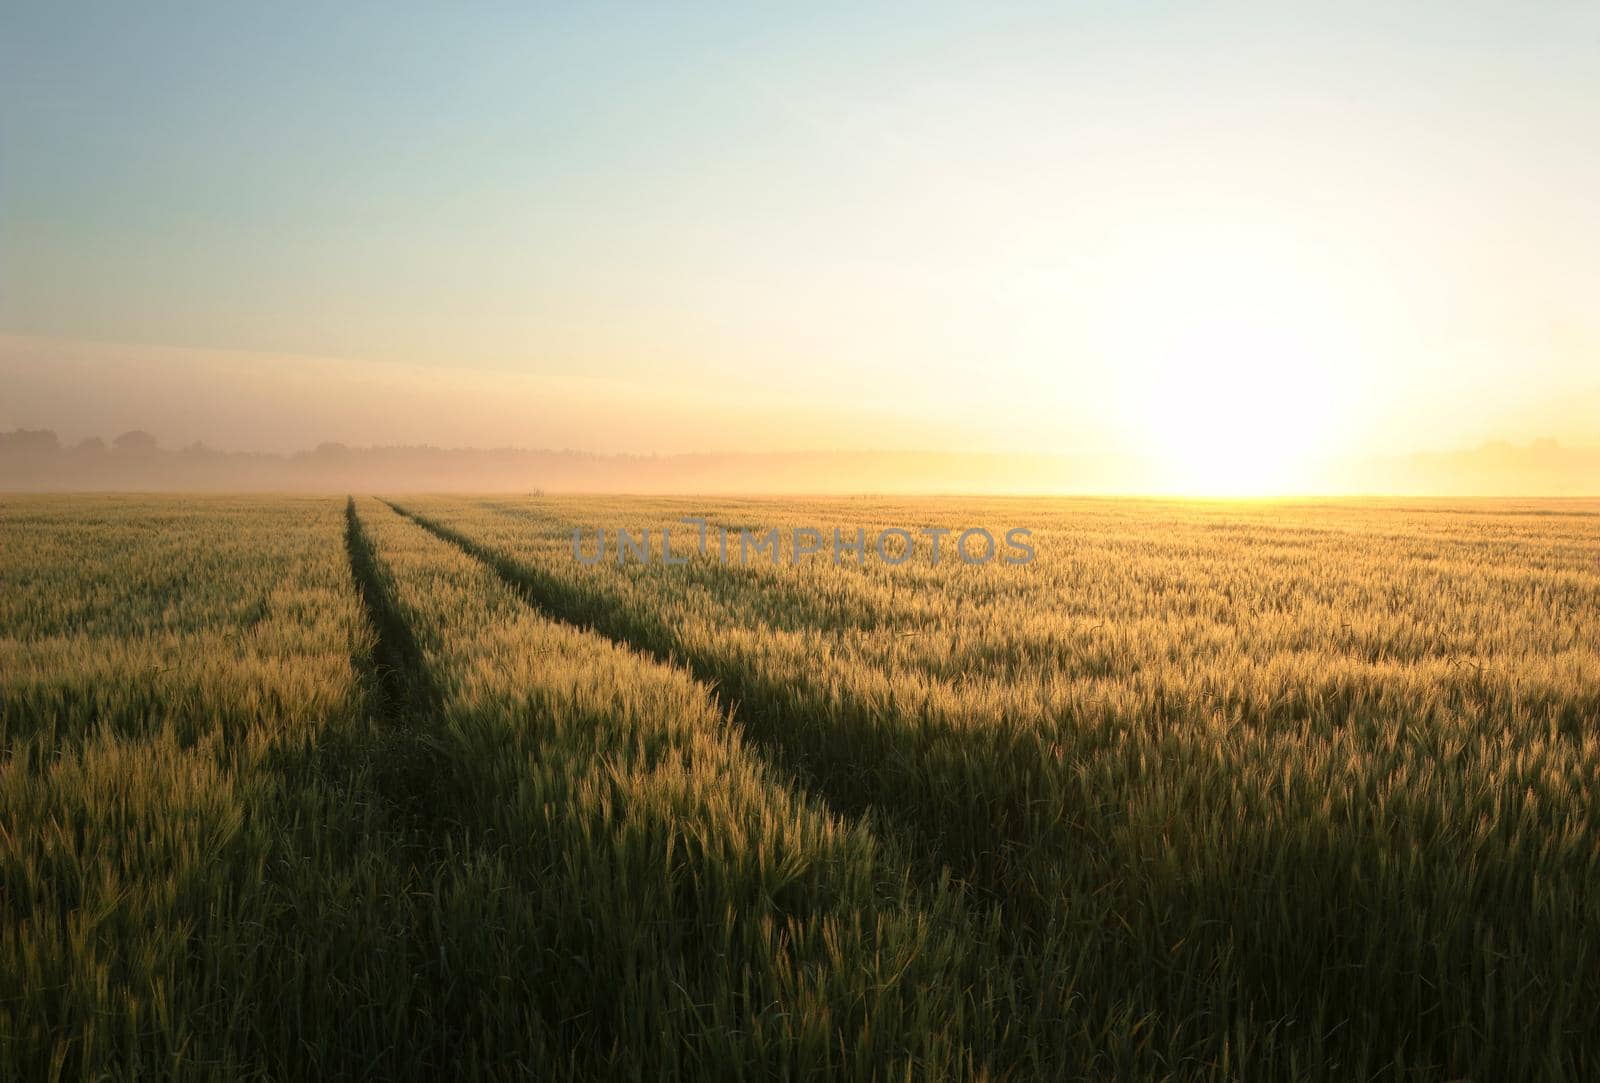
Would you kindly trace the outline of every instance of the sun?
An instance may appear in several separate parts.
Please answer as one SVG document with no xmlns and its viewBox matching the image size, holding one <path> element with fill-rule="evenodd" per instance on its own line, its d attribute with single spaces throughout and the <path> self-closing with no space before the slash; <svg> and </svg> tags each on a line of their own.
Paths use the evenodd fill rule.
<svg viewBox="0 0 1600 1083">
<path fill-rule="evenodd" d="M 1268 496 L 1316 490 L 1324 461 L 1341 448 L 1348 417 L 1354 348 L 1349 321 L 1339 310 L 1338 295 L 1291 249 L 1246 245 L 1236 236 L 1206 239 L 1206 244 L 1166 246 L 1159 255 L 1141 261 L 1136 285 L 1126 293 L 1112 349 L 1123 376 L 1122 409 L 1127 447 L 1149 468 L 1151 486 L 1160 491 L 1193 496 Z"/>
<path fill-rule="evenodd" d="M 1225 320 L 1186 325 L 1152 376 L 1142 406 L 1142 443 L 1161 489 L 1186 495 L 1265 496 L 1304 491 L 1315 484 L 1317 467 L 1333 438 L 1339 397 L 1332 373 L 1298 338 L 1258 323 L 1234 324 Z"/>
</svg>

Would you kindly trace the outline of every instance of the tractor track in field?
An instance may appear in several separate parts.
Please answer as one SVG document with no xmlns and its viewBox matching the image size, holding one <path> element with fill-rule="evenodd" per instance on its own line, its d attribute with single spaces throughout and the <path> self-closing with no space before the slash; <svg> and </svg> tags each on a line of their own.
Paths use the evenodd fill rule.
<svg viewBox="0 0 1600 1083">
<path fill-rule="evenodd" d="M 1070 999 L 1070 988 L 1051 990 L 1059 980 L 1026 977 L 1040 930 L 1017 916 L 1006 896 L 987 885 L 971 861 L 944 848 L 940 839 L 923 834 L 898 819 L 893 809 L 861 795 L 837 774 L 809 769 L 801 753 L 787 743 L 781 711 L 752 707 L 741 695 L 771 702 L 775 691 L 742 684 L 736 676 L 718 674 L 714 667 L 671 650 L 620 620 L 606 620 L 603 607 L 531 566 L 398 503 L 383 500 L 393 511 L 492 570 L 527 606 L 542 617 L 617 644 L 659 664 L 683 671 L 723 703 L 731 720 L 755 752 L 784 784 L 819 800 L 838 817 L 864 822 L 884 847 L 886 860 L 905 874 L 908 884 L 931 906 L 942 895 L 954 902 L 965 937 L 988 942 L 1005 962 L 990 962 L 990 968 L 1015 968 L 1014 980 L 1037 986 L 1040 999 Z"/>
<path fill-rule="evenodd" d="M 796 783 L 825 799 L 835 810 L 845 814 L 881 816 L 881 809 L 855 801 L 841 800 L 816 773 L 777 746 L 776 739 L 766 736 L 774 727 L 760 725 L 749 707 L 736 696 L 728 696 L 730 681 L 709 667 L 652 641 L 650 637 L 596 617 L 576 593 L 552 581 L 540 571 L 463 534 L 442 522 L 393 502 L 383 500 L 393 511 L 490 569 L 520 599 L 543 618 L 610 641 L 643 656 L 657 664 L 685 672 L 711 695 L 722 700 L 735 723 L 761 748 L 775 754 L 776 763 L 769 764 Z"/>
<path fill-rule="evenodd" d="M 960 861 L 952 866 L 936 848 L 929 858 L 915 858 L 917 853 L 929 853 L 924 845 L 913 844 L 918 834 L 897 821 L 890 810 L 850 789 L 828 773 L 812 769 L 803 755 L 785 741 L 784 728 L 774 711 L 763 712 L 746 701 L 747 694 L 758 700 L 771 700 L 776 693 L 773 689 L 752 688 L 732 676 L 666 647 L 640 631 L 598 616 L 582 595 L 550 579 L 540 571 L 467 536 L 445 524 L 394 502 L 383 500 L 395 512 L 489 568 L 529 607 L 542 617 L 623 646 L 657 663 L 686 673 L 724 705 L 732 721 L 773 771 L 791 787 L 811 794 L 840 816 L 866 821 L 915 876 L 931 888 L 953 874 L 970 888 L 975 887 Z M 980 896 L 995 901 L 990 893 L 979 889 L 978 896 L 966 895 L 969 905 L 977 906 Z"/>
<path fill-rule="evenodd" d="M 360 755 L 371 771 L 372 784 L 381 796 L 406 814 L 416 828 L 430 835 L 449 834 L 459 816 L 450 807 L 451 780 L 438 775 L 433 732 L 444 700 L 408 625 L 398 608 L 386 574 L 364 529 L 352 497 L 347 499 L 345 541 L 353 578 L 376 643 L 371 658 L 357 660 L 366 689 L 373 732 L 364 740 Z"/>
<path fill-rule="evenodd" d="M 402 725 L 434 713 L 442 700 L 424 664 L 412 631 L 400 614 L 373 547 L 362 526 L 352 497 L 346 504 L 346 547 L 353 577 L 369 623 L 376 637 L 375 651 L 367 670 L 368 685 L 373 694 L 373 713 L 387 725 Z"/>
</svg>

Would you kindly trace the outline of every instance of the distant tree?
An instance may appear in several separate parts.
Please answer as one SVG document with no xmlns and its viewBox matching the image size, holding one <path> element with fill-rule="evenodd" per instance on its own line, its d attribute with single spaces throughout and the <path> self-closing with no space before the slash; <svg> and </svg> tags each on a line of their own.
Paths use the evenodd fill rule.
<svg viewBox="0 0 1600 1083">
<path fill-rule="evenodd" d="M 73 449 L 78 452 L 91 454 L 104 452 L 107 448 L 105 443 L 98 435 L 81 440 Z"/>
<path fill-rule="evenodd" d="M 23 452 L 50 452 L 59 450 L 60 445 L 58 436 L 54 431 L 43 429 L 19 429 L 12 432 L 0 434 L 0 451 Z"/>
<path fill-rule="evenodd" d="M 116 437 L 113 442 L 113 447 L 120 451 L 131 452 L 146 452 L 156 450 L 158 445 L 155 437 L 146 431 L 140 430 L 132 430 Z"/>
</svg>

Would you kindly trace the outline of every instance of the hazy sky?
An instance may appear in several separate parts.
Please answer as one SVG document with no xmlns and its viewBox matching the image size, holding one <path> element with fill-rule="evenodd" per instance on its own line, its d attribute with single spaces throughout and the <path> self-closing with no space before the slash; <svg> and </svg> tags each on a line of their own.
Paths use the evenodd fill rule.
<svg viewBox="0 0 1600 1083">
<path fill-rule="evenodd" d="M 273 449 L 332 439 L 662 450 L 849 446 L 1152 450 L 1225 473 L 1271 447 L 1292 458 L 1449 447 L 1498 438 L 1600 443 L 1600 9 L 1594 4 L 1144 4 L 440 5 L 20 4 L 0 3 L 0 425 L 46 425 L 73 436 L 141 423 L 165 439 Z"/>
</svg>

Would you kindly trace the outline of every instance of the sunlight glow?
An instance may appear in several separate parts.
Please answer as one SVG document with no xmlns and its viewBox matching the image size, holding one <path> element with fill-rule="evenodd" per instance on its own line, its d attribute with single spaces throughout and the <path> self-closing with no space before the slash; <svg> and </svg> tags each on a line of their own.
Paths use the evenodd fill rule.
<svg viewBox="0 0 1600 1083">
<path fill-rule="evenodd" d="M 1339 448 L 1361 360 L 1338 282 L 1276 237 L 1250 238 L 1238 230 L 1226 238 L 1196 234 L 1137 260 L 1138 282 L 1113 309 L 1115 348 L 1124 373 L 1128 437 L 1149 458 L 1159 490 L 1188 495 L 1247 496 L 1301 492 L 1316 488 L 1319 459 Z"/>
<path fill-rule="evenodd" d="M 1268 495 L 1302 490 L 1310 483 L 1316 457 L 1331 433 L 1335 421 L 1327 371 L 1307 362 L 1296 350 L 1297 343 L 1262 327 L 1220 321 L 1184 327 L 1151 385 L 1145 403 L 1148 446 L 1157 461 L 1164 489 L 1195 495 Z"/>
</svg>

